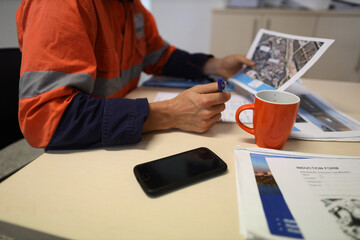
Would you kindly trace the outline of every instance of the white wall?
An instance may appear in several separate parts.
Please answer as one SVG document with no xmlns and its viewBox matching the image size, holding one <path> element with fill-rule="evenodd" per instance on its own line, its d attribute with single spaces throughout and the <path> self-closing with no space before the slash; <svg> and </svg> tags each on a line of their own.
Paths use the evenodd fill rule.
<svg viewBox="0 0 360 240">
<path fill-rule="evenodd" d="M 226 0 L 151 0 L 151 10 L 156 20 L 159 31 L 163 38 L 170 43 L 178 47 L 191 52 L 202 52 L 209 53 L 210 49 L 211 21 L 211 12 L 213 8 L 218 8 L 225 7 L 226 3 Z"/>
<path fill-rule="evenodd" d="M 16 28 L 16 23 L 15 19 L 16 11 L 21 2 L 21 0 L 0 0 L 0 48 L 18 47 L 17 35 Z"/>
<path fill-rule="evenodd" d="M 192 52 L 209 52 L 210 46 L 211 16 L 211 10 L 214 8 L 224 7 L 226 0 L 151 0 L 151 10 L 153 13 L 157 22 L 159 30 L 165 40 L 185 50 Z M 13 47 L 18 47 L 15 17 L 16 11 L 21 1 L 22 0 L 0 0 L 0 48 Z"/>
</svg>

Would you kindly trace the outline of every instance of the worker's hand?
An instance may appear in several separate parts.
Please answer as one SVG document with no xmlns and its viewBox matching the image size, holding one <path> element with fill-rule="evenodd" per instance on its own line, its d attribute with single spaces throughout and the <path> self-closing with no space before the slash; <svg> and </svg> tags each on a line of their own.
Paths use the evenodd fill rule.
<svg viewBox="0 0 360 240">
<path fill-rule="evenodd" d="M 188 90 L 181 93 L 175 98 L 172 100 L 171 107 L 174 110 L 173 115 L 173 120 L 176 128 L 187 131 L 201 132 L 205 132 L 215 124 L 221 117 L 221 113 L 225 108 L 225 102 L 230 99 L 230 92 L 217 92 L 218 88 L 217 83 L 212 83 L 210 84 L 202 85 L 198 85 Z"/>
<path fill-rule="evenodd" d="M 221 113 L 225 108 L 225 103 L 229 100 L 231 96 L 229 92 L 217 92 L 218 88 L 217 83 L 211 83 L 204 85 L 198 85 L 181 93 L 173 99 L 161 102 L 155 102 L 150 104 L 150 110 L 148 118 L 145 123 L 143 129 L 145 132 L 154 130 L 175 128 L 186 131 L 199 132 L 199 133 L 204 132 L 211 128 L 221 117 Z"/>
<path fill-rule="evenodd" d="M 234 54 L 223 58 L 210 58 L 205 64 L 203 70 L 204 74 L 209 75 L 217 75 L 221 76 L 225 78 L 229 78 L 234 75 L 239 71 L 240 71 L 244 64 L 245 65 L 251 67 L 255 65 L 255 63 L 249 59 L 247 59 L 245 55 L 238 54 Z"/>
</svg>

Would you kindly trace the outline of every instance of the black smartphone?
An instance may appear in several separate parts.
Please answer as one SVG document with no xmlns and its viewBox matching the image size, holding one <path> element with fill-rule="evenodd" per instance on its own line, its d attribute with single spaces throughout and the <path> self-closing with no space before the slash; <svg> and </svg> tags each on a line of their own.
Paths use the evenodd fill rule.
<svg viewBox="0 0 360 240">
<path fill-rule="evenodd" d="M 134 173 L 143 190 L 148 194 L 152 196 L 156 196 L 195 182 L 224 172 L 227 170 L 227 166 L 225 162 L 208 148 L 202 147 L 177 154 L 141 164 L 134 166 Z"/>
</svg>

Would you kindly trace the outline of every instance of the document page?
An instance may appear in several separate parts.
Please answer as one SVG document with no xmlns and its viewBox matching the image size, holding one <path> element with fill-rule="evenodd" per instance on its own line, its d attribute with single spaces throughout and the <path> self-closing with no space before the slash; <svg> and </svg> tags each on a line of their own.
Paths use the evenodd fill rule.
<svg viewBox="0 0 360 240">
<path fill-rule="evenodd" d="M 300 230 L 305 238 L 309 237 L 316 239 L 360 239 L 360 159 L 345 159 L 323 158 L 300 159 L 296 158 L 290 160 L 285 158 L 276 158 L 268 157 L 266 160 L 276 181 L 284 196 L 289 208 L 295 217 Z M 326 234 L 318 229 L 328 229 Z"/>
<path fill-rule="evenodd" d="M 316 38 L 306 37 L 276 32 L 263 29 L 260 29 L 255 38 L 246 57 L 253 60 L 256 64 L 254 67 L 246 67 L 237 74 L 232 77 L 231 81 L 253 94 L 259 91 L 273 89 L 285 90 L 287 88 L 304 74 L 320 57 L 334 41 L 330 39 Z"/>
<path fill-rule="evenodd" d="M 246 238 L 275 239 L 293 238 L 298 239 L 360 239 L 360 157 L 351 157 L 328 155 L 308 154 L 256 148 L 247 148 L 236 147 L 235 156 L 239 206 L 240 231 Z"/>
<path fill-rule="evenodd" d="M 253 98 L 249 95 L 245 96 L 232 94 L 232 95 L 229 101 L 225 103 L 225 109 L 222 113 L 222 115 L 220 121 L 227 122 L 235 122 L 235 114 L 238 108 L 243 105 L 248 104 L 253 102 Z M 165 92 L 159 92 L 156 97 L 154 101 L 162 101 L 171 99 L 177 96 L 178 94 L 179 93 Z M 243 111 L 240 115 L 240 120 L 244 123 L 252 123 L 253 115 L 253 111 Z"/>
<path fill-rule="evenodd" d="M 295 94 L 301 98 L 298 115 L 293 130 L 291 133 L 290 137 L 294 138 L 312 140 L 321 140 L 325 141 L 329 140 L 334 141 L 360 141 L 360 122 L 343 113 L 331 105 L 323 98 L 318 94 L 310 92 L 307 88 L 297 81 L 286 90 Z"/>
</svg>

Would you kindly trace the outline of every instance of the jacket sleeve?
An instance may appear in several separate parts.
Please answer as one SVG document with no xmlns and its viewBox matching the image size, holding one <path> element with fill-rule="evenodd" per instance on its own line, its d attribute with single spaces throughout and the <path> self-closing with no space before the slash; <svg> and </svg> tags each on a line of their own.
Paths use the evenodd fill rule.
<svg viewBox="0 0 360 240">
<path fill-rule="evenodd" d="M 142 126 L 148 114 L 148 102 L 144 99 L 108 99 L 94 98 L 89 95 L 93 88 L 96 75 L 96 62 L 94 54 L 97 26 L 95 9 L 82 0 L 44 1 L 32 0 L 34 1 L 22 1 L 16 15 L 19 44 L 23 54 L 19 88 L 19 121 L 20 127 L 29 144 L 35 147 L 51 149 L 62 149 L 85 148 L 137 142 L 141 137 Z"/>
<path fill-rule="evenodd" d="M 170 56 L 169 60 L 167 61 L 162 70 L 162 75 L 169 76 L 186 78 L 187 79 L 203 79 L 209 76 L 204 75 L 202 70 L 205 64 L 208 59 L 214 57 L 211 55 L 201 53 L 197 53 L 191 54 L 187 52 L 180 49 L 176 49 Z"/>
<path fill-rule="evenodd" d="M 92 148 L 102 146 L 119 145 L 136 143 L 140 141 L 142 133 L 142 126 L 149 112 L 148 103 L 146 99 L 136 99 L 136 100 L 121 98 L 112 98 L 108 99 L 98 98 L 92 98 L 83 93 L 78 93 L 72 100 L 65 111 L 50 142 L 46 148 L 47 150 L 70 149 L 77 149 Z"/>
</svg>

